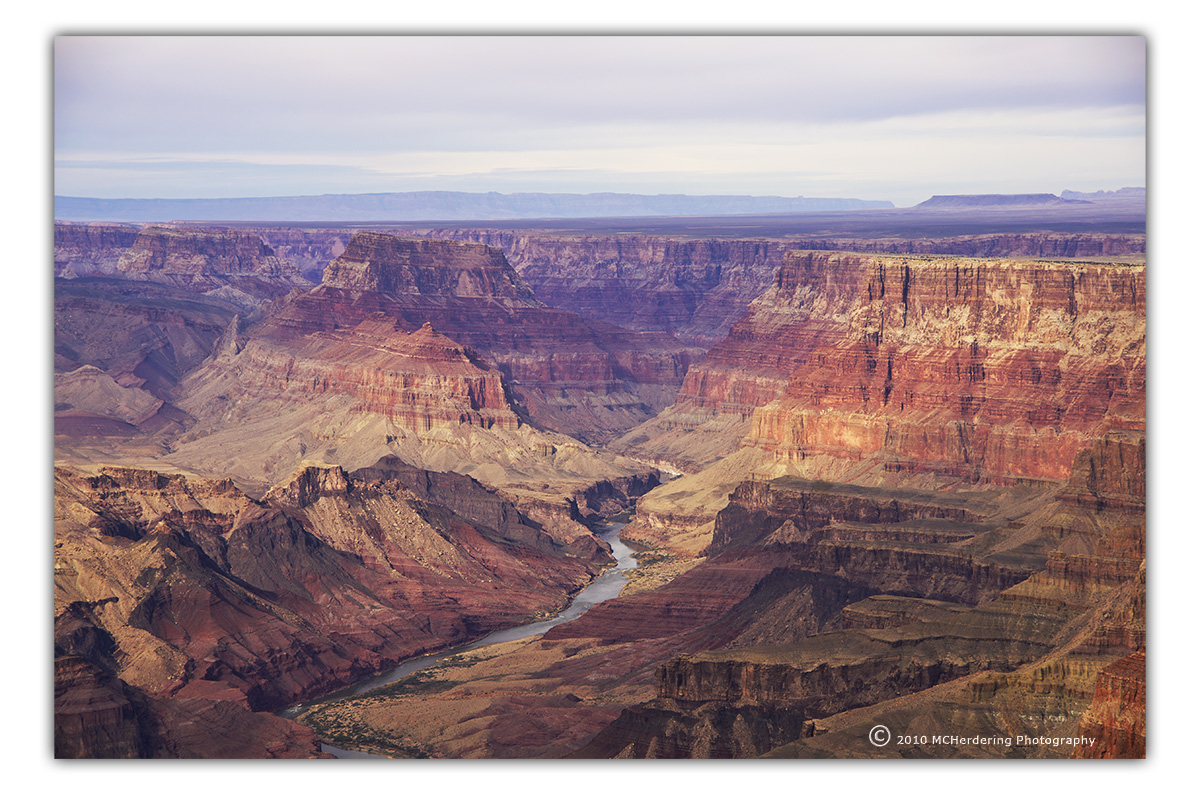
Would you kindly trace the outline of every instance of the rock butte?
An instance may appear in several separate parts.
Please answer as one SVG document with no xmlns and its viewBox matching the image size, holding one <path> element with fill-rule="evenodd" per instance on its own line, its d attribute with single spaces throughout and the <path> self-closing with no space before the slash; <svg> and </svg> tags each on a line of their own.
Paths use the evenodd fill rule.
<svg viewBox="0 0 1200 795">
<path fill-rule="evenodd" d="M 1144 235 L 1050 233 L 794 240 L 721 240 L 463 230 L 411 230 L 460 242 L 347 230 L 215 230 L 56 225 L 56 237 L 56 743 L 57 756 L 319 756 L 318 735 L 269 711 L 331 689 L 402 659 L 555 611 L 605 564 L 607 553 L 581 521 L 638 504 L 625 536 L 648 545 L 634 588 L 536 639 L 467 657 L 386 693 L 330 703 L 310 724 L 353 726 L 362 746 L 391 753 L 497 757 L 998 756 L 1009 749 L 959 744 L 874 748 L 863 738 L 879 722 L 896 734 L 1089 736 L 1093 747 L 1025 747 L 1016 755 L 1138 757 L 1145 751 L 1145 294 Z M 657 487 L 660 471 L 685 474 Z"/>
<path fill-rule="evenodd" d="M 320 288 L 294 297 L 279 307 L 263 333 L 276 339 L 333 330 L 378 312 L 396 319 L 402 328 L 415 329 L 426 323 L 489 360 L 502 371 L 521 407 L 533 423 L 589 441 L 604 441 L 646 419 L 671 400 L 697 350 L 687 348 L 665 334 L 628 331 L 551 308 L 539 302 L 497 249 L 474 244 L 400 238 L 377 233 L 359 232 L 327 267 Z"/>
</svg>

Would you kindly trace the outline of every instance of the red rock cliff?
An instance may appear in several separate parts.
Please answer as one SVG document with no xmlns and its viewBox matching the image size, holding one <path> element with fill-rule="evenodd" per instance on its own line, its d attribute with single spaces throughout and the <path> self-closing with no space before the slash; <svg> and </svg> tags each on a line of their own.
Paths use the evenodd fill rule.
<svg viewBox="0 0 1200 795">
<path fill-rule="evenodd" d="M 778 458 L 800 461 L 820 456 L 845 460 L 877 459 L 894 471 L 927 471 L 946 476 L 1000 480 L 1020 478 L 1067 479 L 1077 452 L 1112 427 L 1142 427 L 1145 411 L 1145 267 L 1115 264 L 868 256 L 791 252 L 773 287 L 759 299 L 733 340 L 750 340 L 750 350 L 775 352 L 782 344 L 793 368 L 782 397 L 756 411 L 745 444 L 773 451 Z M 716 400 L 722 396 L 703 391 L 705 368 L 695 368 L 682 392 L 683 399 Z M 727 354 L 710 355 L 715 370 L 728 361 Z"/>
<path fill-rule="evenodd" d="M 377 312 L 395 319 L 403 329 L 415 329 L 428 322 L 458 343 L 469 346 L 500 369 L 535 424 L 573 434 L 588 441 L 601 441 L 645 419 L 670 400 L 694 354 L 669 337 L 619 329 L 541 304 L 497 249 L 474 244 L 400 238 L 374 233 L 357 233 L 345 250 L 326 270 L 323 285 L 309 293 L 293 297 L 276 312 L 261 334 L 281 340 L 352 325 Z"/>
<path fill-rule="evenodd" d="M 481 361 L 478 355 L 439 333 L 428 323 L 408 334 L 398 328 L 395 320 L 380 314 L 368 317 L 352 328 L 316 333 L 294 341 L 265 338 L 250 339 L 241 352 L 226 365 L 235 369 L 243 397 L 280 396 L 298 404 L 318 395 L 339 394 L 356 398 L 359 410 L 387 416 L 399 426 L 418 432 L 441 426 L 468 425 L 514 429 L 520 424 L 506 393 L 501 372 Z"/>
</svg>

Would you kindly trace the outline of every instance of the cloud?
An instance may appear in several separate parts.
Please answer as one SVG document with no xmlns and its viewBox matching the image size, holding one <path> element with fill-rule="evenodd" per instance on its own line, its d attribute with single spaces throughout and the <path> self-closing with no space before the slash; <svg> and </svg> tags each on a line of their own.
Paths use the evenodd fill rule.
<svg viewBox="0 0 1200 795">
<path fill-rule="evenodd" d="M 559 169 L 582 180 L 586 174 L 667 175 L 671 184 L 695 186 L 742 171 L 749 191 L 775 170 L 799 178 L 815 169 L 853 175 L 853 160 L 872 164 L 880 184 L 901 179 L 913 157 L 933 145 L 960 154 L 942 162 L 994 155 L 1000 135 L 1012 150 L 1034 147 L 1025 158 L 1009 157 L 1004 162 L 1046 162 L 1046 151 L 1076 161 L 1064 139 L 1100 138 L 1114 146 L 1081 149 L 1115 155 L 1123 168 L 1144 149 L 1145 43 L 1135 37 L 480 37 L 303 38 L 285 37 L 62 37 L 55 41 L 55 138 L 60 180 L 71 184 L 83 171 L 67 162 L 91 160 L 96 188 L 105 170 L 117 190 L 117 161 L 148 157 L 205 163 L 209 194 L 245 164 L 239 184 L 261 179 L 260 192 L 322 178 L 365 185 L 422 175 L 462 181 L 468 175 L 534 174 Z M 136 167 L 139 189 L 152 189 L 144 159 Z M 928 176 L 956 174 L 948 165 Z"/>
</svg>

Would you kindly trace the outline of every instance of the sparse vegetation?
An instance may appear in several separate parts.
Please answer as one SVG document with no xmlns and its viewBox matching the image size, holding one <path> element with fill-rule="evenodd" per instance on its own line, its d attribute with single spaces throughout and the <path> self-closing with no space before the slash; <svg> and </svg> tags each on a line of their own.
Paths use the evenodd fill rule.
<svg viewBox="0 0 1200 795">
<path fill-rule="evenodd" d="M 370 726 L 360 720 L 353 711 L 345 709 L 340 704 L 317 707 L 299 716 L 298 721 L 316 731 L 325 743 L 344 749 L 361 751 L 396 758 L 432 758 L 437 755 L 432 749 L 414 741 L 405 735 Z"/>
</svg>

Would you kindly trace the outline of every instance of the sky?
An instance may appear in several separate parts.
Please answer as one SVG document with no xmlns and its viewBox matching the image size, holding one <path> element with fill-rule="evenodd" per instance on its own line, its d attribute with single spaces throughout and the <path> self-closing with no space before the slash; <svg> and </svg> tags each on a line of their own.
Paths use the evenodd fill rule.
<svg viewBox="0 0 1200 795">
<path fill-rule="evenodd" d="M 936 194 L 1089 191 L 1146 185 L 1146 41 L 1141 36 L 280 36 L 63 36 L 53 39 L 54 194 L 106 198 L 212 198 L 433 190 L 725 194 L 878 199 L 909 207 Z"/>
</svg>

